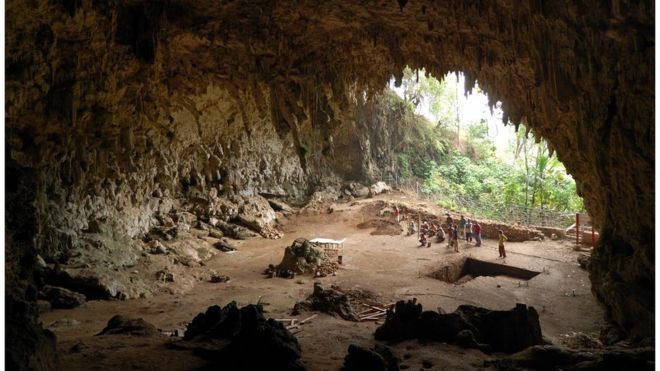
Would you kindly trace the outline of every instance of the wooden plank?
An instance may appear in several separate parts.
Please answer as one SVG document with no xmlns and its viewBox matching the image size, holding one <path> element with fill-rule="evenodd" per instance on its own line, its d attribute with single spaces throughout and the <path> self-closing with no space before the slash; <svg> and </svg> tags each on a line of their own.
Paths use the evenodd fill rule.
<svg viewBox="0 0 660 371">
<path fill-rule="evenodd" d="M 300 322 L 301 325 L 309 321 L 318 316 L 318 314 L 315 314 L 301 321 Z"/>
<path fill-rule="evenodd" d="M 386 315 L 386 312 L 379 312 L 366 316 L 362 317 L 361 320 L 370 319 L 374 319 Z"/>
</svg>

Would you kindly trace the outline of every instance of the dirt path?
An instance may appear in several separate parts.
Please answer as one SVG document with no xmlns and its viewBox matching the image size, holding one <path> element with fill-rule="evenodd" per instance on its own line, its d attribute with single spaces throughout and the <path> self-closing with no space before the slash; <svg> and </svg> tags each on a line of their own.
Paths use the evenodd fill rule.
<svg viewBox="0 0 660 371">
<path fill-rule="evenodd" d="M 573 331 L 596 333 L 602 324 L 603 313 L 591 294 L 587 271 L 580 270 L 570 244 L 548 241 L 507 244 L 508 258 L 498 259 L 496 240 L 485 240 L 482 247 L 466 246 L 462 241 L 459 254 L 435 242 L 430 248 L 419 248 L 415 237 L 380 235 L 370 235 L 371 229 L 358 229 L 356 225 L 375 217 L 359 210 L 366 200 L 353 205 L 337 205 L 333 214 L 311 215 L 297 215 L 281 221 L 284 237 L 280 240 L 253 239 L 239 243 L 237 252 L 218 254 L 208 261 L 206 267 L 190 269 L 190 273 L 209 268 L 231 277 L 231 282 L 222 284 L 198 281 L 191 290 L 179 295 L 160 294 L 150 298 L 125 301 L 94 301 L 73 310 L 58 310 L 42 315 L 42 322 L 47 325 L 66 319 L 74 319 L 80 323 L 49 326 L 57 335 L 63 369 L 196 369 L 205 363 L 188 352 L 169 350 L 166 345 L 172 339 L 164 337 L 137 339 L 124 336 L 94 337 L 114 314 L 143 318 L 164 330 L 181 329 L 198 313 L 215 304 L 222 306 L 233 300 L 242 305 L 256 302 L 260 297 L 269 316 L 276 318 L 291 318 L 290 311 L 294 304 L 311 293 L 314 279 L 302 276 L 294 279 L 266 278 L 261 273 L 267 265 L 280 263 L 284 248 L 298 237 L 344 239 L 344 263 L 337 275 L 318 279 L 326 286 L 335 284 L 345 289 L 368 289 L 391 301 L 415 298 L 429 311 L 440 307 L 449 313 L 461 304 L 472 304 L 494 309 L 511 309 L 517 302 L 537 307 L 544 336 L 555 343 L 561 334 Z M 302 347 L 303 360 L 310 370 L 336 370 L 340 368 L 349 344 L 367 345 L 373 343 L 374 322 L 356 323 L 321 314 L 296 335 Z M 421 345 L 415 340 L 392 346 L 397 356 L 407 355 L 403 363 L 417 370 L 425 359 L 439 369 L 474 369 L 490 358 L 480 352 L 442 344 Z M 426 275 L 461 257 L 468 257 L 520 267 L 541 273 L 527 282 L 507 277 L 478 277 L 460 285 L 450 284 Z M 308 312 L 295 318 L 305 318 Z"/>
</svg>

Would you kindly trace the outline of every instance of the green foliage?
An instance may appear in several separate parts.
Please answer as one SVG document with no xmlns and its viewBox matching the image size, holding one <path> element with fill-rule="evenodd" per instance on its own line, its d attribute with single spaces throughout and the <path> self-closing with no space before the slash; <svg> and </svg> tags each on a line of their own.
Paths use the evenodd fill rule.
<svg viewBox="0 0 660 371">
<path fill-rule="evenodd" d="M 421 179 L 427 178 L 432 170 L 447 152 L 450 145 L 443 130 L 434 126 L 427 119 L 414 113 L 414 108 L 392 92 L 385 92 L 383 99 L 396 111 L 400 114 L 397 137 L 398 143 L 395 149 L 396 160 L 399 171 L 399 177 L 406 179 L 415 177 Z"/>
<path fill-rule="evenodd" d="M 422 193 L 434 196 L 439 206 L 501 220 L 503 211 L 518 206 L 572 212 L 583 209 L 582 199 L 577 195 L 575 183 L 556 156 L 550 156 L 546 143 L 542 140 L 536 143 L 532 135 L 528 138 L 524 126 L 516 136 L 516 143 L 502 150 L 509 151 L 515 160 L 511 163 L 506 163 L 495 156 L 496 148 L 488 133 L 488 126 L 485 119 L 469 123 L 461 123 L 461 142 L 459 148 L 457 137 L 457 86 L 451 78 L 439 81 L 422 71 L 414 71 L 406 68 L 403 79 L 404 99 L 389 97 L 410 117 L 401 128 L 401 144 L 395 149 L 399 175 L 403 179 L 416 178 L 420 180 Z M 422 101 L 426 101 L 432 114 L 439 118 L 438 124 L 434 126 L 420 116 L 413 114 Z"/>
</svg>

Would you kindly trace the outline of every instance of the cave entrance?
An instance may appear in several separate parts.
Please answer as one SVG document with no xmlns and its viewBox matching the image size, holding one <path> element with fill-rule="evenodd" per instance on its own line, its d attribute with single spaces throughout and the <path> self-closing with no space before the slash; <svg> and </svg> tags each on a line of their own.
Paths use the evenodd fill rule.
<svg viewBox="0 0 660 371">
<path fill-rule="evenodd" d="M 430 276 L 439 280 L 450 283 L 458 284 L 462 284 L 480 276 L 487 276 L 491 277 L 502 276 L 524 280 L 529 280 L 541 273 L 513 266 L 484 261 L 471 258 L 464 258 L 444 266 L 430 274 Z"/>
<path fill-rule="evenodd" d="M 482 90 L 477 81 L 460 72 L 453 72 L 437 78 L 422 69 L 416 70 L 406 67 L 400 77 L 392 78 L 385 92 L 385 101 L 392 105 L 390 111 L 399 112 L 397 138 L 393 153 L 392 165 L 394 176 L 401 187 L 415 191 L 419 196 L 432 200 L 441 207 L 475 217 L 496 220 L 504 223 L 557 228 L 555 232 L 559 238 L 565 229 L 575 222 L 575 213 L 584 213 L 584 207 L 573 178 L 556 155 L 553 146 L 524 123 L 513 125 L 504 113 L 502 103 Z"/>
</svg>

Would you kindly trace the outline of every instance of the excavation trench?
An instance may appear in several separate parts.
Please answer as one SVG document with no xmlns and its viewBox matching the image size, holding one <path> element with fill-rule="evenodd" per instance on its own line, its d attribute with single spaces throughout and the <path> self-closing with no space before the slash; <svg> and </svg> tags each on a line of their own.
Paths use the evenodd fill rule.
<svg viewBox="0 0 660 371">
<path fill-rule="evenodd" d="M 483 261 L 471 258 L 464 258 L 448 264 L 430 274 L 431 277 L 450 283 L 461 284 L 480 276 L 505 276 L 518 279 L 528 280 L 541 273 L 513 266 Z"/>
</svg>

